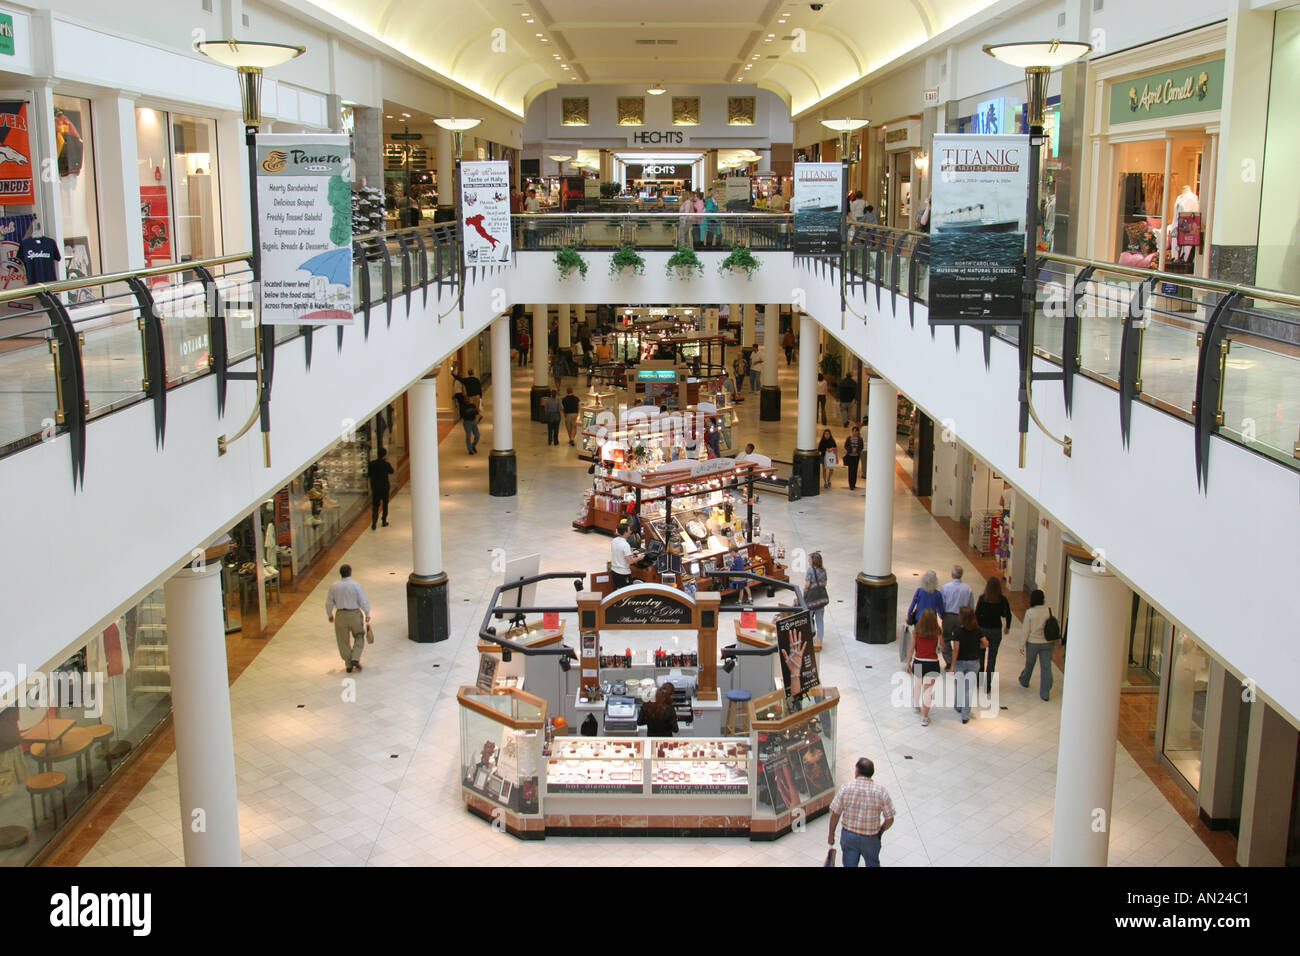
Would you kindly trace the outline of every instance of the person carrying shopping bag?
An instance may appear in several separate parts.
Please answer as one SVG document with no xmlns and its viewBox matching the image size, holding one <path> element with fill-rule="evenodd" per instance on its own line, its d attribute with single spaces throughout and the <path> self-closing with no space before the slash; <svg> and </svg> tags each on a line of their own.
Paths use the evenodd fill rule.
<svg viewBox="0 0 1300 956">
<path fill-rule="evenodd" d="M 825 429 L 819 442 L 817 449 L 821 457 L 822 469 L 822 477 L 825 488 L 830 489 L 833 469 L 839 465 L 838 446 L 829 429 Z"/>
</svg>

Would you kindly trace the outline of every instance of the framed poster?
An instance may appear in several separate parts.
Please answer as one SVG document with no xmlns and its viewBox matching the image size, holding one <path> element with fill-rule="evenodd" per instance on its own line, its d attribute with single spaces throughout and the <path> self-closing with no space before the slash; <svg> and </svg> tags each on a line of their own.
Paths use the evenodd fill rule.
<svg viewBox="0 0 1300 956">
<path fill-rule="evenodd" d="M 1028 185 L 1029 143 L 1026 135 L 935 134 L 933 151 L 938 161 L 931 199 L 930 272 L 930 320 L 932 324 L 1002 325 L 1020 323 L 1023 313 L 1026 201 Z"/>
<path fill-rule="evenodd" d="M 256 136 L 258 221 L 257 230 L 261 252 L 260 319 L 266 325 L 341 325 L 354 323 L 352 291 L 352 209 L 350 181 L 351 147 L 348 135 L 323 134 L 266 134 Z"/>
<path fill-rule="evenodd" d="M 170 246 L 170 218 L 166 185 L 141 185 L 139 190 L 145 260 L 148 267 L 170 262 L 172 258 Z"/>
<path fill-rule="evenodd" d="M 787 698 L 800 698 L 820 683 L 813 636 L 810 611 L 804 610 L 782 616 L 776 620 L 775 626 L 783 683 Z"/>
<path fill-rule="evenodd" d="M 29 140 L 27 103 L 23 101 L 0 101 L 0 205 L 34 205 L 34 194 Z"/>
<path fill-rule="evenodd" d="M 489 263 L 509 262 L 512 254 L 510 219 L 510 181 L 509 163 L 502 161 L 477 161 L 461 163 L 461 189 L 464 263 L 468 266 Z"/>
<path fill-rule="evenodd" d="M 841 255 L 841 223 L 844 192 L 841 163 L 794 163 L 794 191 L 790 206 L 793 213 L 794 255 L 837 256 Z"/>
</svg>

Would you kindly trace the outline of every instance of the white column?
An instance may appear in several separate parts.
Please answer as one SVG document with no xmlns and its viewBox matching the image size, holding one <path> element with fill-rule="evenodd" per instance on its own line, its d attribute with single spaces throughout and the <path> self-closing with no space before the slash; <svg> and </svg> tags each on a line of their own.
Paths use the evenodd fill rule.
<svg viewBox="0 0 1300 956">
<path fill-rule="evenodd" d="M 184 853 L 186 866 L 237 866 L 241 863 L 236 782 L 224 620 L 220 582 L 221 559 L 230 547 L 228 537 L 207 549 L 202 560 L 181 570 L 164 584 L 171 694 Z"/>
<path fill-rule="evenodd" d="M 455 162 L 453 138 L 452 132 L 438 128 L 436 146 L 436 170 L 438 197 L 438 206 L 450 208 L 455 204 L 455 191 L 454 178 Z"/>
<path fill-rule="evenodd" d="M 1052 866 L 1106 866 L 1108 855 L 1121 683 L 1131 597 L 1126 585 L 1107 570 L 1095 568 L 1090 552 L 1070 541 L 1069 640 L 1063 690 L 1051 856 Z"/>
<path fill-rule="evenodd" d="M 140 206 L 137 133 L 134 101 L 126 97 L 110 94 L 93 99 L 96 172 L 96 186 L 101 217 L 101 236 L 114 236 L 119 241 L 101 242 L 102 272 L 113 273 L 141 269 L 145 264 Z M 223 169 L 223 194 L 226 188 Z"/>
<path fill-rule="evenodd" d="M 268 622 L 267 617 L 267 603 L 266 566 L 264 544 L 264 531 L 262 521 L 262 508 L 260 503 L 254 508 L 250 517 L 252 525 L 253 539 L 256 543 L 255 578 L 257 587 L 259 618 L 259 632 L 265 634 Z"/>
<path fill-rule="evenodd" d="M 763 348 L 762 386 L 767 387 L 776 387 L 778 383 L 778 348 L 780 336 L 779 331 L 779 305 L 770 304 L 765 306 L 765 318 Z"/>
<path fill-rule="evenodd" d="M 510 317 L 503 314 L 492 321 L 490 329 L 492 407 L 493 419 L 493 450 L 506 451 L 513 449 L 512 432 L 512 403 L 511 380 L 512 364 L 510 358 Z"/>
<path fill-rule="evenodd" d="M 864 484 L 865 503 L 864 514 L 863 572 L 874 579 L 892 574 L 893 501 L 898 400 L 895 385 L 872 375 L 868 385 L 868 418 L 865 451 L 866 456 Z"/>
<path fill-rule="evenodd" d="M 534 370 L 534 387 L 542 388 L 549 386 L 548 315 L 548 304 L 533 304 L 532 309 L 532 358 Z"/>
<path fill-rule="evenodd" d="M 752 303 L 743 304 L 742 338 L 741 343 L 743 348 L 750 348 L 754 346 L 756 334 L 756 306 Z"/>
<path fill-rule="evenodd" d="M 939 422 L 935 422 L 934 429 L 933 478 L 932 483 L 931 508 L 933 515 L 954 518 L 959 508 L 957 478 L 958 456 L 958 448 L 955 441 L 944 441 L 941 436 L 947 428 Z"/>
<path fill-rule="evenodd" d="M 571 335 L 570 304 L 560 304 L 558 307 L 558 344 L 560 348 L 569 348 L 572 343 Z"/>
<path fill-rule="evenodd" d="M 1286 866 L 1292 794 L 1295 780 L 1297 753 L 1297 731 L 1283 715 L 1263 700 L 1257 698 L 1250 704 L 1239 834 L 1236 859 L 1240 866 Z"/>
<path fill-rule="evenodd" d="M 810 314 L 801 312 L 797 317 L 799 321 L 799 348 L 797 414 L 797 433 L 796 446 L 798 450 L 810 451 L 816 449 L 816 417 L 817 405 L 816 386 L 818 355 L 817 341 L 818 326 Z"/>
<path fill-rule="evenodd" d="M 444 572 L 441 536 L 440 511 L 437 400 L 437 377 L 440 369 L 436 368 L 409 388 L 407 394 L 407 411 L 409 418 L 410 448 L 410 487 L 412 518 L 413 574 L 425 577 Z"/>
</svg>

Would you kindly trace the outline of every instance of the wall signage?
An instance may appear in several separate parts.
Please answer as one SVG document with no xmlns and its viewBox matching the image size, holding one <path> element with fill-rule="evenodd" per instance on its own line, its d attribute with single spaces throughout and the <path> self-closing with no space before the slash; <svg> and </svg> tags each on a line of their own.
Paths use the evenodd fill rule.
<svg viewBox="0 0 1300 956">
<path fill-rule="evenodd" d="M 821 163 L 794 163 L 794 191 L 791 203 L 794 231 L 794 255 L 839 256 L 841 252 L 841 224 L 844 189 L 841 164 L 837 162 Z"/>
<path fill-rule="evenodd" d="M 690 164 L 649 163 L 647 164 L 628 164 L 626 168 L 626 179 L 631 180 L 691 180 L 692 168 Z"/>
<path fill-rule="evenodd" d="M 258 218 L 257 232 L 261 255 L 260 314 L 262 324 L 352 324 L 355 320 L 352 297 L 351 190 L 347 176 L 351 165 L 350 138 L 342 134 L 267 134 L 256 137 Z"/>
<path fill-rule="evenodd" d="M 811 624 L 811 611 L 803 610 L 779 617 L 775 623 L 775 627 L 785 694 L 787 698 L 801 698 L 820 683 Z"/>
<path fill-rule="evenodd" d="M 689 136 L 686 132 L 678 130 L 641 130 L 628 134 L 628 146 L 663 145 L 683 146 L 689 144 Z"/>
<path fill-rule="evenodd" d="M 677 373 L 675 369 L 637 369 L 637 382 L 676 382 L 677 378 Z"/>
<path fill-rule="evenodd" d="M 669 594 L 641 593 L 613 600 L 605 609 L 604 620 L 606 627 L 629 626 L 656 627 L 691 626 L 694 607 L 685 597 L 678 599 Z"/>
<path fill-rule="evenodd" d="M 1110 93 L 1110 121 L 1112 125 L 1218 110 L 1222 104 L 1224 62 L 1222 58 L 1217 60 L 1112 83 Z"/>
<path fill-rule="evenodd" d="M 939 88 L 923 89 L 923 101 L 926 105 L 939 103 Z"/>
<path fill-rule="evenodd" d="M 30 205 L 34 203 L 34 193 L 30 155 L 27 103 L 23 101 L 2 101 L 0 105 L 0 205 Z"/>
<path fill-rule="evenodd" d="M 1003 98 L 999 97 L 978 103 L 970 131 L 977 134 L 996 134 L 1008 132 L 1005 127 L 1005 102 Z"/>
<path fill-rule="evenodd" d="M 463 226 L 463 254 L 466 265 L 475 265 L 510 261 L 512 232 L 510 226 L 509 190 L 510 185 L 508 161 L 487 161 L 465 162 L 461 164 L 461 214 Z M 578 196 L 583 196 L 582 179 L 578 179 Z"/>
<path fill-rule="evenodd" d="M 0 13 L 0 54 L 11 56 L 15 54 L 15 35 L 12 15 L 5 13 Z"/>
</svg>

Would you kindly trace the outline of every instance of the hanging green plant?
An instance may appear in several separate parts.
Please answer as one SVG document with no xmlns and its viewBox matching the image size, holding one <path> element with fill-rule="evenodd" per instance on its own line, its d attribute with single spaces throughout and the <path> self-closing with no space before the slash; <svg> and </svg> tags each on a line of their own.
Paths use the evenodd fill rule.
<svg viewBox="0 0 1300 956">
<path fill-rule="evenodd" d="M 570 277 L 576 269 L 584 280 L 588 269 L 588 264 L 584 258 L 571 247 L 566 246 L 558 250 L 554 258 L 554 262 L 562 280 Z"/>
<path fill-rule="evenodd" d="M 645 272 L 645 261 L 632 244 L 625 244 L 611 256 L 609 270 L 610 275 L 616 276 L 630 268 L 637 276 L 643 276 Z"/>
<path fill-rule="evenodd" d="M 702 263 L 692 248 L 683 245 L 678 247 L 677 251 L 670 257 L 665 266 L 665 276 L 670 277 L 675 275 L 680 278 L 691 278 L 693 274 L 703 275 L 704 268 Z"/>
<path fill-rule="evenodd" d="M 832 352 L 827 352 L 822 355 L 819 365 L 820 370 L 827 379 L 831 381 L 838 381 L 842 373 L 842 367 L 841 358 L 839 354 Z"/>
<path fill-rule="evenodd" d="M 719 276 L 725 276 L 728 270 L 732 272 L 744 271 L 748 280 L 752 280 L 753 274 L 761 267 L 761 263 L 754 256 L 749 248 L 745 246 L 737 246 L 731 250 L 727 257 L 719 265 Z"/>
</svg>

